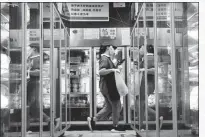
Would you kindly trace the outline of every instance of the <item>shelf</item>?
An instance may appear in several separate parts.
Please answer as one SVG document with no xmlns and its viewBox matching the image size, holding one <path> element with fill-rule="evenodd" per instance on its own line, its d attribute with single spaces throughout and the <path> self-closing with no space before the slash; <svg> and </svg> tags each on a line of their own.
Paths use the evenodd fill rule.
<svg viewBox="0 0 205 137">
<path fill-rule="evenodd" d="M 159 65 L 164 64 L 169 64 L 169 62 L 158 62 Z"/>
<path fill-rule="evenodd" d="M 18 79 L 9 79 L 9 81 L 21 81 L 23 79 L 20 78 L 16 78 Z"/>
<path fill-rule="evenodd" d="M 76 105 L 76 107 L 72 106 L 73 107 L 68 106 L 67 108 L 81 108 L 79 109 L 86 108 L 91 108 L 86 106 L 84 107 L 80 107 L 82 106 L 77 107 Z M 64 108 L 66 107 L 61 107 Z"/>
<path fill-rule="evenodd" d="M 85 95 L 89 95 L 89 93 L 73 93 L 69 94 L 70 96 L 71 97 L 75 97 Z"/>
<path fill-rule="evenodd" d="M 19 48 L 14 48 L 12 49 L 8 50 L 10 51 L 21 51 L 23 49 Z"/>
<path fill-rule="evenodd" d="M 69 93 L 72 95 L 72 94 L 76 94 L 74 95 L 78 94 L 80 95 L 87 94 L 91 94 L 89 93 L 77 92 L 72 93 L 74 92 Z"/>
<path fill-rule="evenodd" d="M 80 76 L 70 76 L 70 78 L 80 78 Z"/>
<path fill-rule="evenodd" d="M 79 62 L 70 62 L 70 64 L 71 66 L 76 66 L 76 63 L 78 66 L 78 64 L 86 66 L 89 66 L 89 64 L 81 62 L 77 63 Z M 73 64 L 74 65 L 72 65 L 72 64 Z"/>
<path fill-rule="evenodd" d="M 48 77 L 44 77 L 41 79 L 46 80 L 50 80 L 50 78 Z"/>
</svg>

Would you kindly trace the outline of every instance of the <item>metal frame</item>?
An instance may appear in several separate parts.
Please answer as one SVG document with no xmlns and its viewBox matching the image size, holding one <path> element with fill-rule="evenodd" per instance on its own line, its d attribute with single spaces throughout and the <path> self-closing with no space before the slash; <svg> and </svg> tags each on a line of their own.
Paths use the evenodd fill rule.
<svg viewBox="0 0 205 137">
<path fill-rule="evenodd" d="M 177 124 L 183 122 L 181 119 L 181 121 L 177 121 L 177 106 L 175 102 L 177 101 L 176 84 L 176 63 L 175 58 L 176 60 L 175 49 L 175 26 L 174 9 L 175 3 L 171 3 L 170 14 L 171 12 L 171 42 L 172 48 L 171 46 L 172 51 L 171 55 L 172 71 L 172 106 L 173 112 L 172 110 L 173 119 L 164 121 L 163 123 L 173 123 L 173 129 L 174 137 L 177 137 L 178 135 L 177 131 L 178 129 Z M 153 3 L 153 9 L 154 33 L 154 55 L 155 63 L 154 61 L 155 67 L 155 85 L 156 99 L 155 97 L 156 105 L 155 103 L 156 111 L 156 137 L 160 137 L 159 117 L 159 102 L 158 83 L 158 61 L 157 54 L 158 56 L 157 35 L 157 16 L 156 12 L 157 8 L 156 3 Z M 143 121 L 143 123 L 146 123 L 146 137 L 147 135 L 148 125 L 149 123 L 153 123 L 155 121 L 148 121 L 148 113 L 147 109 L 148 105 L 147 86 L 147 56 L 146 54 L 144 55 L 145 61 L 145 81 L 146 103 L 146 107 L 145 111 L 146 115 L 146 121 Z M 147 43 L 146 38 L 146 15 L 145 6 L 146 6 L 143 2 L 142 8 L 144 9 L 143 14 L 143 25 L 144 23 L 143 29 L 145 34 L 144 39 L 144 45 L 148 44 Z M 136 26 L 138 23 L 139 16 L 141 13 L 142 9 L 141 8 L 139 13 L 138 11 L 137 19 L 133 27 L 131 35 L 131 39 L 133 40 L 133 36 L 135 31 Z M 137 133 L 138 135 L 138 131 L 140 135 L 140 133 L 135 127 L 134 125 L 134 128 L 131 121 L 131 126 Z M 146 53 L 146 48 L 144 48 L 144 53 Z M 130 116 L 130 112 L 129 110 L 129 114 Z M 133 44 L 132 47 L 134 47 Z"/>
<path fill-rule="evenodd" d="M 89 50 L 90 53 L 89 58 L 90 56 L 89 70 L 90 76 L 91 74 L 90 81 L 90 91 L 93 91 L 92 90 L 92 62 L 90 61 L 92 61 L 91 57 L 93 56 L 91 55 L 92 53 L 91 47 L 70 47 L 70 52 L 73 50 L 79 50 L 84 49 L 85 50 Z M 90 92 L 88 95 L 90 96 L 90 106 L 89 105 L 90 109 L 90 116 L 92 116 L 92 103 L 91 102 L 93 101 L 92 98 L 92 92 Z M 70 120 L 71 122 L 71 124 L 77 124 L 75 123 L 81 124 L 85 124 L 88 122 L 86 121 L 74 121 Z M 72 108 L 70 107 L 69 107 L 70 109 Z"/>
<path fill-rule="evenodd" d="M 22 50 L 22 92 L 21 99 L 22 103 L 21 108 L 22 109 L 21 114 L 22 125 L 21 130 L 21 134 L 22 136 L 26 136 L 26 128 L 27 122 L 26 124 L 27 118 L 27 113 L 26 109 L 27 99 L 26 100 L 27 93 L 26 82 L 27 84 L 26 79 L 26 58 L 25 60 L 26 56 L 26 40 L 27 39 L 23 39 Z M 21 35 L 25 38 L 26 36 L 26 29 L 27 23 L 25 21 L 26 14 L 25 13 L 25 3 L 21 3 L 21 9 L 22 17 L 21 15 L 22 19 L 22 31 L 23 35 Z"/>
<path fill-rule="evenodd" d="M 144 26 L 143 24 L 144 38 L 144 56 L 145 62 L 144 60 L 145 70 L 145 110 L 146 118 L 145 116 L 146 120 L 146 137 L 147 135 L 148 125 L 147 121 L 148 123 L 148 109 L 147 111 L 148 107 L 148 94 L 147 79 L 147 50 L 146 45 L 147 47 L 146 31 L 146 4 L 143 4 L 143 22 Z"/>
<path fill-rule="evenodd" d="M 27 51 L 26 49 L 29 43 L 27 43 L 27 39 L 23 39 L 22 40 L 22 45 L 20 49 L 12 49 L 9 51 L 21 51 L 21 64 L 22 68 L 21 73 L 22 74 L 21 81 L 21 90 L 22 88 L 21 97 L 21 132 L 18 133 L 22 135 L 20 136 L 26 136 L 27 132 L 27 66 L 26 55 Z M 50 2 L 50 18 L 51 16 L 50 24 L 51 22 L 50 30 L 52 35 L 51 38 L 50 54 L 50 58 L 51 66 L 50 64 L 51 76 L 50 74 L 51 81 L 50 85 L 51 89 L 51 95 L 50 93 L 51 103 L 50 111 L 51 117 L 51 128 L 50 136 L 56 136 L 60 135 L 70 127 L 67 122 L 67 118 L 66 121 L 66 128 L 60 131 L 60 133 L 54 133 L 54 121 L 55 112 L 54 107 L 55 103 L 54 88 L 55 88 L 54 79 L 55 74 L 53 66 L 54 64 L 54 60 L 53 53 L 54 55 L 54 50 L 53 25 L 54 25 L 53 14 L 54 10 L 56 10 L 58 18 L 60 15 L 57 9 L 52 2 L 51 4 Z M 39 23 L 40 25 L 38 29 L 40 29 L 40 67 L 41 65 L 40 72 L 40 85 L 39 89 L 40 95 L 40 126 L 39 123 L 33 123 L 30 125 L 35 125 L 40 127 L 39 134 L 40 137 L 44 136 L 43 135 L 43 125 L 46 125 L 43 121 L 43 91 L 42 93 L 43 85 L 42 83 L 43 79 L 43 42 L 44 38 L 43 33 L 44 28 L 43 27 L 43 3 L 36 3 L 41 6 L 39 7 L 40 12 Z M 19 27 L 20 32 L 21 30 L 22 36 L 24 38 L 29 37 L 27 34 L 27 26 L 26 17 L 27 19 L 26 13 L 28 12 L 26 9 L 27 3 L 19 3 L 19 6 L 21 11 L 20 16 L 21 14 L 21 18 L 20 20 L 22 24 L 20 29 Z M 62 19 L 60 17 L 60 23 L 61 21 L 60 27 L 61 29 L 61 24 L 64 28 L 65 39 L 66 38 L 65 48 L 68 49 L 67 47 L 70 47 L 69 40 L 69 34 L 67 30 L 67 29 L 63 23 Z M 18 126 L 20 122 L 16 122 L 16 126 Z M 10 48 L 10 43 L 8 46 L 9 50 Z M 65 66 L 70 67 L 69 63 L 68 66 L 67 65 Z M 67 90 L 65 94 L 68 94 Z M 66 116 L 67 114 L 67 109 L 66 111 Z M 60 44 L 61 46 L 61 42 L 60 40 Z M 68 75 L 68 79 L 70 78 Z M 67 101 L 66 104 L 67 106 Z"/>
<path fill-rule="evenodd" d="M 51 10 L 50 14 L 51 22 L 50 26 L 51 34 L 52 34 L 51 36 L 50 55 L 50 80 L 51 80 L 50 85 L 50 103 L 51 101 L 50 114 L 51 119 L 50 130 L 51 130 L 50 133 L 51 137 L 53 137 L 54 133 L 54 106 L 53 108 L 54 104 L 54 101 L 55 99 L 53 95 L 54 95 L 54 68 L 53 70 L 54 65 L 53 61 L 54 57 L 53 59 L 54 47 L 54 39 L 53 35 L 54 21 L 54 17 L 53 13 L 54 15 L 53 5 L 54 4 L 50 3 L 50 12 Z"/>
<path fill-rule="evenodd" d="M 154 57 L 155 73 L 155 92 L 156 96 L 155 100 L 156 104 L 155 103 L 156 113 L 156 137 L 160 137 L 159 131 L 160 133 L 159 119 L 158 121 L 159 117 L 159 98 L 158 83 L 158 51 L 157 36 L 157 7 L 156 3 L 153 3 L 153 16 L 154 22 L 153 20 L 154 28 Z"/>
<path fill-rule="evenodd" d="M 60 130 L 62 130 L 62 102 L 61 104 L 62 96 L 62 92 L 61 83 L 61 79 L 62 75 L 61 74 L 62 66 L 61 62 L 62 56 L 61 55 L 62 51 L 62 47 L 61 38 L 60 40 L 59 43 L 60 41 L 59 50 L 59 62 L 60 60 L 59 65 L 60 71 L 59 75 L 59 79 L 60 83 L 59 81 L 60 85 L 59 86 L 60 90 L 59 88 L 60 92 Z M 61 30 L 61 19 L 60 21 L 60 32 Z M 64 53 L 66 51 L 65 49 Z M 66 63 L 64 64 L 66 65 Z M 64 67 L 66 68 L 66 66 Z"/>
<path fill-rule="evenodd" d="M 42 137 L 43 127 L 43 116 L 42 118 L 43 114 L 43 100 L 42 95 L 43 97 L 43 91 L 42 93 L 43 89 L 43 83 L 42 85 L 43 81 L 43 72 L 42 74 L 43 70 L 43 39 L 44 41 L 43 36 L 44 36 L 43 31 L 43 3 L 40 3 L 40 32 L 41 30 L 40 37 L 40 67 L 41 65 L 40 70 L 40 137 Z"/>
<path fill-rule="evenodd" d="M 177 96 L 176 89 L 177 91 L 176 84 L 177 84 L 176 81 L 176 62 L 175 45 L 175 15 L 174 17 L 175 13 L 174 14 L 175 10 L 175 3 L 171 3 L 170 14 L 171 12 L 171 52 L 172 50 L 171 55 L 171 60 L 172 72 L 171 76 L 172 74 L 172 109 L 173 125 L 173 133 L 174 137 L 177 137 L 178 136 L 178 132 L 177 117 Z"/>
</svg>

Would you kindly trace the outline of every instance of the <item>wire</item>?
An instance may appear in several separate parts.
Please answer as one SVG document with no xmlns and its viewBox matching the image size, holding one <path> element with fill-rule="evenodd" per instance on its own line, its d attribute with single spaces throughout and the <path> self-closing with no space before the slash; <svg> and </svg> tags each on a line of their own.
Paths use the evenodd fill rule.
<svg viewBox="0 0 205 137">
<path fill-rule="evenodd" d="M 110 18 L 117 21 L 121 22 L 127 25 L 130 25 L 128 23 L 124 22 L 121 20 L 115 19 L 117 18 L 109 17 Z"/>
<path fill-rule="evenodd" d="M 116 10 L 118 15 L 121 21 L 122 23 L 123 21 L 117 9 Z M 124 25 L 124 24 L 123 23 L 123 25 Z"/>
</svg>

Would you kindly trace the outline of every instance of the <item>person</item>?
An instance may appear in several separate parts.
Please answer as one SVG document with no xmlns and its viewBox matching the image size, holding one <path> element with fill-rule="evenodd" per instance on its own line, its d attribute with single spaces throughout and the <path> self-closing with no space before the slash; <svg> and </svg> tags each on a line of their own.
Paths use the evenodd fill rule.
<svg viewBox="0 0 205 137">
<path fill-rule="evenodd" d="M 40 100 L 39 96 L 40 92 L 40 49 L 39 44 L 38 44 L 32 43 L 34 44 L 30 44 L 30 50 L 28 51 L 27 60 L 27 67 L 29 74 L 28 73 L 29 80 L 27 86 L 27 105 L 29 106 L 28 113 L 27 124 L 28 124 L 27 128 L 29 129 L 30 121 L 31 116 L 37 120 L 41 119 L 40 118 Z M 43 121 L 47 122 L 48 124 L 49 129 L 50 127 L 50 117 L 48 116 L 43 112 Z M 55 129 L 57 129 L 59 125 L 59 119 L 55 119 L 54 123 L 56 124 Z M 30 132 L 32 131 L 27 131 Z"/>
<path fill-rule="evenodd" d="M 8 78 L 9 74 L 9 65 L 11 61 L 11 60 L 7 53 L 7 48 L 5 46 L 1 45 L 1 78 Z"/>
<path fill-rule="evenodd" d="M 144 48 L 146 48 L 142 45 L 140 48 L 139 54 L 140 60 L 139 66 L 140 68 L 140 73 L 142 73 L 142 75 L 140 87 L 140 93 L 137 97 L 136 95 L 136 101 L 137 105 L 136 106 L 138 111 L 139 109 L 138 107 L 140 107 L 140 122 L 139 125 L 141 129 L 145 128 L 143 124 L 143 120 L 145 119 L 145 94 L 145 65 L 143 55 L 144 57 Z M 155 87 L 155 83 L 154 66 L 154 49 L 153 45 L 148 45 L 146 46 L 147 50 L 147 94 L 148 96 L 152 94 L 154 94 Z M 150 107 L 147 108 L 148 112 L 148 120 L 150 120 L 156 117 L 156 112 Z M 163 118 L 161 115 L 160 120 L 163 120 Z M 138 105 L 139 100 L 140 100 L 140 104 Z"/>
<path fill-rule="evenodd" d="M 1 128 L 0 132 L 0 136 L 4 136 L 5 130 L 8 130 L 9 128 L 9 97 L 9 67 L 11 60 L 7 53 L 7 47 L 2 44 L 1 45 L 1 76 L 0 74 L 1 78 L 0 86 L 1 90 L 1 101 L 0 105 L 1 105 L 0 120 L 1 127 L 5 127 L 6 128 Z"/>
<path fill-rule="evenodd" d="M 116 87 L 115 81 L 114 72 L 119 72 L 118 68 L 117 70 L 115 66 L 116 65 L 112 62 L 112 58 L 115 52 L 115 49 L 118 48 L 112 45 L 106 44 L 100 46 L 100 53 L 99 70 L 100 80 L 99 84 L 100 88 L 100 91 L 104 97 L 105 103 L 104 107 L 99 111 L 95 117 L 87 117 L 88 125 L 91 131 L 93 130 L 95 126 L 95 122 L 103 118 L 104 117 L 108 117 L 108 115 L 112 112 L 113 127 L 111 131 L 114 132 L 122 131 L 124 129 L 120 129 L 119 125 L 119 120 L 121 109 L 120 95 L 119 94 Z"/>
</svg>

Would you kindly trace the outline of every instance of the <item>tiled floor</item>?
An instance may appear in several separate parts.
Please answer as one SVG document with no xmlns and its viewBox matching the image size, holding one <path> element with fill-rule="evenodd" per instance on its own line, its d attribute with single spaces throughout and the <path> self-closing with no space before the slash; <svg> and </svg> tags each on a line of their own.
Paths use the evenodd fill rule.
<svg viewBox="0 0 205 137">
<path fill-rule="evenodd" d="M 92 131 L 94 132 L 88 131 L 66 131 L 64 137 L 136 137 L 136 132 L 132 130 L 126 130 L 125 132 L 115 133 L 110 132 L 112 131 L 105 130 L 103 131 Z M 181 130 L 178 132 L 179 136 L 180 137 L 199 137 L 197 136 L 191 135 L 191 131 L 189 130 Z M 160 131 L 160 137 L 172 137 L 173 134 L 171 130 L 164 130 Z M 155 137 L 155 131 L 149 131 L 146 133 L 146 132 L 140 132 L 140 134 L 142 137 L 146 137 L 146 134 L 147 134 L 147 137 Z M 4 137 L 21 137 L 20 134 L 16 133 L 11 133 L 9 134 L 8 134 Z M 39 137 L 39 134 L 34 132 L 32 133 L 27 135 L 26 137 Z M 49 137 L 49 132 L 44 132 L 43 135 L 43 137 Z"/>
</svg>

